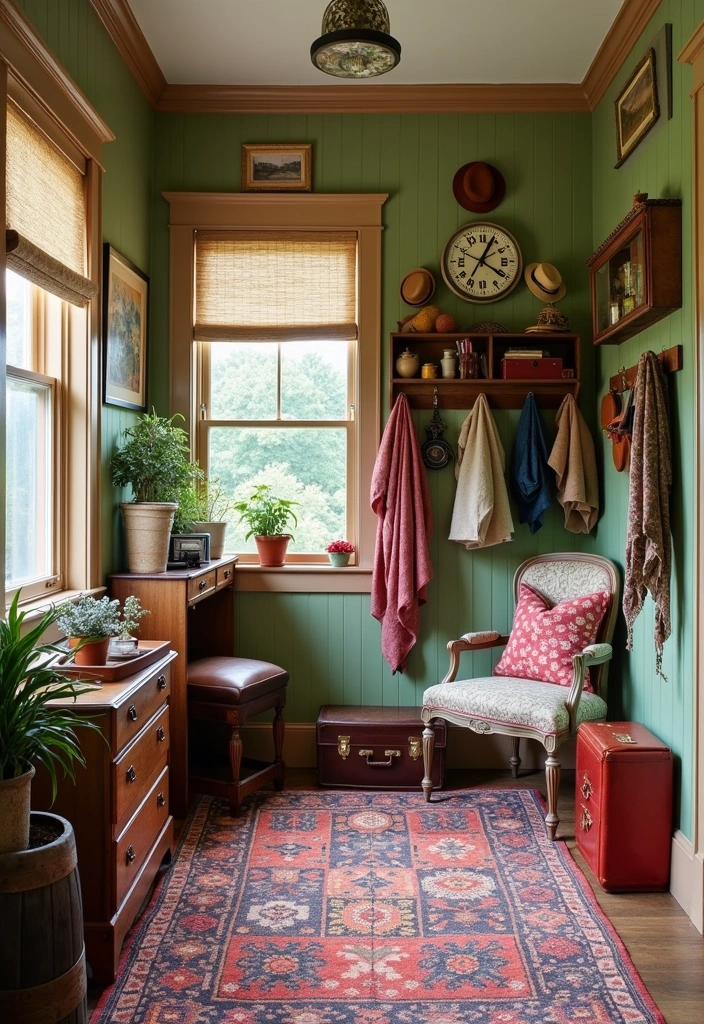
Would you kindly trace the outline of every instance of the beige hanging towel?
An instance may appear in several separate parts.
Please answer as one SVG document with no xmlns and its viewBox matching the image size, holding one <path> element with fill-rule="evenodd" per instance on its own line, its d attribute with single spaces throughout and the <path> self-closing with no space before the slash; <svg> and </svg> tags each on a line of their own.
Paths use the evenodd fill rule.
<svg viewBox="0 0 704 1024">
<path fill-rule="evenodd" d="M 593 438 L 572 395 L 567 395 L 561 404 L 556 415 L 557 436 L 547 463 L 556 471 L 557 499 L 564 509 L 566 530 L 576 533 L 590 533 L 596 523 L 599 511 L 599 494 L 595 452 Z"/>
<path fill-rule="evenodd" d="M 514 529 L 505 478 L 505 454 L 485 395 L 480 393 L 471 412 L 462 425 L 455 468 L 457 486 L 449 539 L 462 544 L 469 549 L 487 547 L 511 540 Z"/>
</svg>

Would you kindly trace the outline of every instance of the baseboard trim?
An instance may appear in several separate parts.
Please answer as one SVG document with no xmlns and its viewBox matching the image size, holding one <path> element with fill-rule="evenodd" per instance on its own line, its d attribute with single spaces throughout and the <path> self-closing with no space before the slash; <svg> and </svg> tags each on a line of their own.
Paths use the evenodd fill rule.
<svg viewBox="0 0 704 1024">
<path fill-rule="evenodd" d="M 695 854 L 692 842 L 678 829 L 672 838 L 671 859 L 670 892 L 691 920 L 700 933 L 704 933 L 704 859 L 701 854 Z"/>
<path fill-rule="evenodd" d="M 510 737 L 496 735 L 479 735 L 457 726 L 449 725 L 446 764 L 450 769 L 507 769 L 512 750 Z M 316 723 L 285 723 L 284 760 L 290 768 L 315 768 L 317 763 L 316 752 Z M 242 728 L 242 737 L 247 751 L 252 756 L 266 760 L 273 758 L 273 742 L 271 725 L 266 722 L 252 722 Z M 521 770 L 542 770 L 546 755 L 541 745 L 535 740 L 523 740 L 521 744 Z M 572 738 L 560 748 L 558 755 L 563 769 L 575 769 L 575 743 Z"/>
</svg>

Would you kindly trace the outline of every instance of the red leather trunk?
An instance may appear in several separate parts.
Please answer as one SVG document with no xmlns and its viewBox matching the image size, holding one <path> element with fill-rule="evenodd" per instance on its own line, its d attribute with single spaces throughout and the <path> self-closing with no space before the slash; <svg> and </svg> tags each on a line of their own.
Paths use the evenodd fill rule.
<svg viewBox="0 0 704 1024">
<path fill-rule="evenodd" d="M 647 891 L 668 889 L 669 880 L 672 822 L 672 753 L 666 746 L 640 724 L 631 722 L 582 723 L 578 730 L 575 810 L 577 846 L 605 891 Z"/>
<path fill-rule="evenodd" d="M 339 706 L 327 705 L 321 707 L 317 723 L 317 754 L 319 783 L 324 786 L 420 791 L 423 776 L 422 737 L 424 726 L 421 719 L 421 709 L 413 707 Z M 443 787 L 446 736 L 446 723 L 438 719 L 434 724 L 435 742 L 432 776 L 435 789 Z"/>
</svg>

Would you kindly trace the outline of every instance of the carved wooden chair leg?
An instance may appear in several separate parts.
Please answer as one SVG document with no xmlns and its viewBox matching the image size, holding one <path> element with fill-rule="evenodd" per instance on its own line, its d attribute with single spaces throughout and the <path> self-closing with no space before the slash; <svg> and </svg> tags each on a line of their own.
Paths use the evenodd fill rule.
<svg viewBox="0 0 704 1024">
<path fill-rule="evenodd" d="M 427 723 L 423 731 L 422 738 L 424 769 L 424 777 L 422 781 L 422 788 L 426 801 L 430 801 L 433 785 L 431 776 L 434 751 L 434 745 L 435 735 L 430 723 Z"/>
<path fill-rule="evenodd" d="M 238 726 L 232 726 L 229 744 L 229 756 L 233 781 L 234 785 L 232 789 L 229 802 L 230 808 L 230 815 L 234 817 L 238 815 L 240 806 L 239 789 L 243 744 L 240 735 Z"/>
<path fill-rule="evenodd" d="M 548 839 L 554 840 L 559 822 L 559 818 L 557 814 L 557 808 L 561 768 L 561 764 L 553 754 L 548 754 L 545 763 L 548 811 L 545 821 Z"/>
<path fill-rule="evenodd" d="M 520 747 L 520 737 L 512 737 L 512 755 L 510 759 L 511 770 L 513 779 L 518 778 L 518 771 L 521 763 L 521 759 L 519 755 Z"/>
<path fill-rule="evenodd" d="M 274 758 L 279 770 L 279 774 L 273 781 L 274 790 L 281 791 L 284 787 L 284 778 L 285 766 L 282 757 L 283 752 L 284 728 L 285 728 L 281 706 L 277 706 L 275 710 L 275 715 L 273 723 Z"/>
</svg>

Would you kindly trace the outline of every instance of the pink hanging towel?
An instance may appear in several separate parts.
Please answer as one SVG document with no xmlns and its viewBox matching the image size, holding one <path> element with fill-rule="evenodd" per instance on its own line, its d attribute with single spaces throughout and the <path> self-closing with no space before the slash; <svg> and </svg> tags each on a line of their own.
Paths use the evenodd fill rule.
<svg viewBox="0 0 704 1024">
<path fill-rule="evenodd" d="M 433 574 L 428 545 L 432 532 L 432 516 L 425 470 L 406 395 L 400 394 L 396 400 L 382 438 L 374 469 L 371 488 L 371 506 L 378 518 L 372 583 L 371 614 L 382 623 L 381 640 L 382 654 L 394 672 L 405 670 L 408 655 L 418 638 L 420 619 L 420 606 L 426 602 L 426 587 Z"/>
</svg>

